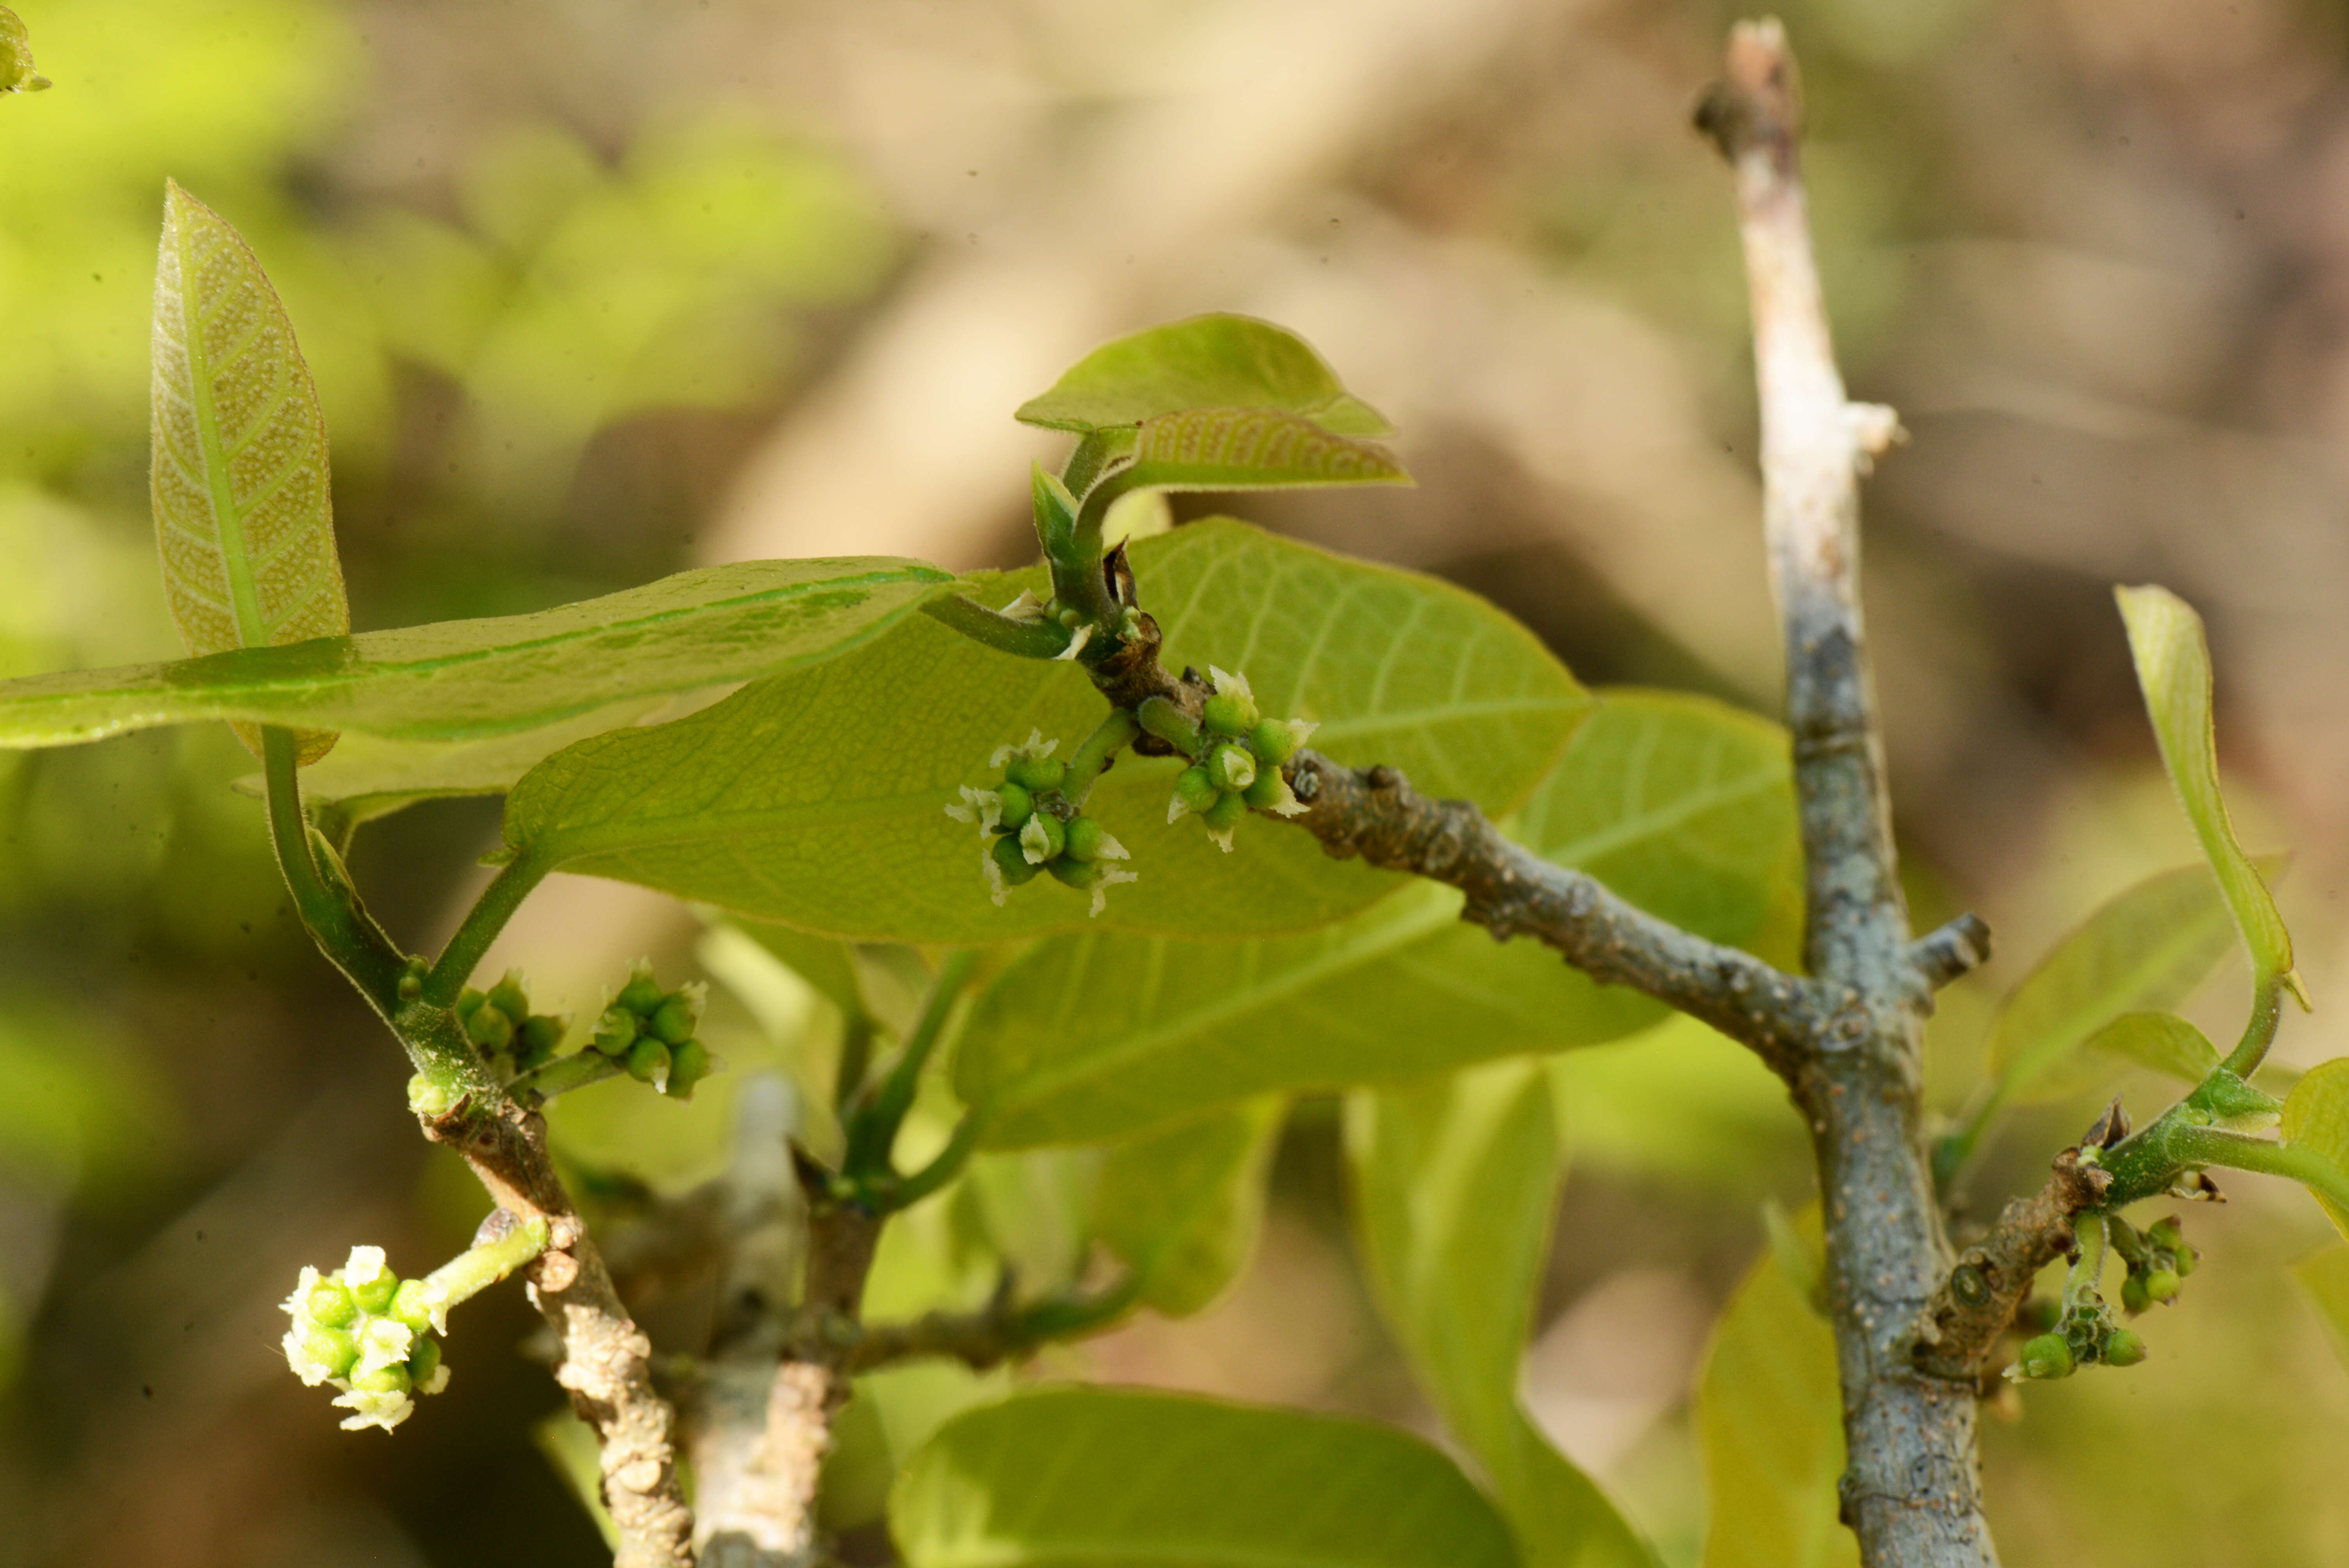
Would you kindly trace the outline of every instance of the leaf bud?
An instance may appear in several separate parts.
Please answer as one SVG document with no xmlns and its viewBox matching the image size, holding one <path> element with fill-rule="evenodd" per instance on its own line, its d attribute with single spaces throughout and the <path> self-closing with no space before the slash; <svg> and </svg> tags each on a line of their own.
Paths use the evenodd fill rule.
<svg viewBox="0 0 2349 1568">
<path fill-rule="evenodd" d="M 2023 1345 L 2017 1365 L 2023 1377 L 2037 1380 L 2055 1379 L 2069 1376 L 2076 1367 L 2072 1349 L 2062 1336 L 2049 1332 L 2034 1337 Z"/>
<path fill-rule="evenodd" d="M 2145 1277 L 2145 1293 L 2152 1302 L 2165 1304 L 2176 1298 L 2180 1287 L 2180 1275 L 2171 1269 L 2155 1269 Z"/>
<path fill-rule="evenodd" d="M 1046 792 L 1057 789 L 1065 776 L 1066 765 L 1060 758 L 1026 755 L 1013 758 L 1008 765 L 1005 776 L 1007 782 L 1017 785 L 1032 794 Z"/>
<path fill-rule="evenodd" d="M 638 1081 L 653 1085 L 657 1088 L 665 1086 L 671 1064 L 671 1053 L 667 1045 L 658 1039 L 648 1037 L 637 1041 L 629 1050 L 626 1063 L 628 1073 Z"/>
<path fill-rule="evenodd" d="M 409 1107 L 413 1115 L 437 1120 L 455 1107 L 461 1096 L 460 1089 L 420 1072 L 410 1077 L 408 1086 Z"/>
<path fill-rule="evenodd" d="M 1211 750 L 1203 762 L 1209 780 L 1222 792 L 1245 790 L 1256 779 L 1257 771 L 1255 756 L 1244 747 L 1225 744 Z"/>
<path fill-rule="evenodd" d="M 1024 855 L 1031 865 L 1041 866 L 1059 857 L 1066 847 L 1066 830 L 1059 820 L 1046 813 L 1039 813 L 1032 817 L 1018 836 L 1018 841 Z"/>
<path fill-rule="evenodd" d="M 1208 830 L 1227 833 L 1247 815 L 1247 806 L 1244 796 L 1236 793 L 1224 795 L 1203 816 Z"/>
<path fill-rule="evenodd" d="M 2116 1328 L 2105 1336 L 2100 1346 L 2101 1359 L 2105 1364 L 2116 1367 L 2133 1366 L 2143 1361 L 2148 1351 L 2140 1336 L 2127 1328 Z"/>
<path fill-rule="evenodd" d="M 339 1328 L 349 1326 L 358 1315 L 358 1307 L 348 1287 L 337 1280 L 325 1278 L 310 1288 L 303 1299 L 302 1309 L 310 1321 L 327 1327 Z"/>
<path fill-rule="evenodd" d="M 1221 794 L 1205 768 L 1195 766 L 1185 769 L 1175 779 L 1173 799 L 1186 810 L 1203 814 L 1216 804 Z"/>
<path fill-rule="evenodd" d="M 1022 885 L 1038 875 L 1040 868 L 1027 858 L 1022 847 L 1021 835 L 1008 835 L 996 840 L 989 853 L 1004 882 L 1011 885 Z"/>
<path fill-rule="evenodd" d="M 697 1083 L 709 1076 L 713 1065 L 708 1048 L 698 1040 L 690 1039 L 672 1048 L 668 1078 L 663 1091 L 674 1099 L 688 1099 Z"/>
<path fill-rule="evenodd" d="M 1264 720 L 1255 725 L 1249 733 L 1248 740 L 1251 748 L 1264 764 L 1278 768 L 1295 755 L 1301 744 L 1295 727 L 1290 723 L 1275 720 Z"/>
<path fill-rule="evenodd" d="M 420 996 L 424 981 L 429 971 L 425 961 L 419 957 L 411 957 L 404 966 L 396 986 L 398 997 L 403 1002 L 411 1002 Z"/>
<path fill-rule="evenodd" d="M 1206 699 L 1201 712 L 1206 727 L 1212 732 L 1227 738 L 1237 738 L 1247 734 L 1260 717 L 1255 704 L 1245 691 L 1219 692 Z"/>
<path fill-rule="evenodd" d="M 520 970 L 509 970 L 487 995 L 488 1004 L 504 1014 L 512 1025 L 518 1027 L 530 1016 L 530 1008 Z"/>
<path fill-rule="evenodd" d="M 999 802 L 999 825 L 1007 831 L 1016 831 L 1029 820 L 1033 811 L 1033 797 L 1025 787 L 1007 780 L 997 792 Z"/>
<path fill-rule="evenodd" d="M 629 978 L 615 999 L 616 1005 L 643 1018 L 655 1013 L 667 995 L 655 979 L 650 964 L 640 959 L 632 968 Z"/>
<path fill-rule="evenodd" d="M 599 1017 L 591 1037 L 591 1047 L 607 1056 L 621 1056 L 631 1047 L 638 1035 L 638 1021 L 635 1014 L 626 1006 L 616 1004 L 606 1008 Z"/>
<path fill-rule="evenodd" d="M 698 1022 L 698 1011 L 683 995 L 674 995 L 661 1004 L 648 1022 L 647 1033 L 673 1047 L 692 1037 Z"/>
</svg>

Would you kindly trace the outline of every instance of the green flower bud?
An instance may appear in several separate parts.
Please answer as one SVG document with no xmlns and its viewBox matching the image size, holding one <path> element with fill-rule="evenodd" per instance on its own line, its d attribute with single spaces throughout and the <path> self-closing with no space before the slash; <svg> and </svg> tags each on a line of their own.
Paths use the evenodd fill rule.
<svg viewBox="0 0 2349 1568">
<path fill-rule="evenodd" d="M 350 1282 L 350 1288 L 357 1304 L 367 1314 L 379 1315 L 387 1312 L 396 1294 L 399 1282 L 388 1269 L 374 1276 Z"/>
<path fill-rule="evenodd" d="M 1212 830 L 1228 833 L 1247 813 L 1247 805 L 1243 794 L 1225 794 L 1203 816 L 1206 826 Z"/>
<path fill-rule="evenodd" d="M 698 1019 L 698 1011 L 684 995 L 670 996 L 654 1014 L 647 1026 L 647 1033 L 671 1047 L 692 1037 Z"/>
<path fill-rule="evenodd" d="M 1028 789 L 1007 780 L 997 791 L 999 802 L 999 827 L 1008 831 L 1016 831 L 1029 820 L 1034 810 L 1032 795 Z"/>
<path fill-rule="evenodd" d="M 519 1059 L 526 1067 L 535 1067 L 553 1057 L 567 1031 L 568 1019 L 560 1016 L 535 1015 L 526 1019 L 517 1034 Z"/>
<path fill-rule="evenodd" d="M 1174 799 L 1190 811 L 1204 814 L 1216 804 L 1221 793 L 1204 767 L 1195 766 L 1183 770 L 1176 778 L 1174 791 Z"/>
<path fill-rule="evenodd" d="M 500 981 L 488 994 L 487 1002 L 505 1015 L 512 1025 L 518 1027 L 530 1016 L 530 1009 L 521 974 L 518 970 L 509 970 Z"/>
<path fill-rule="evenodd" d="M 406 1369 L 413 1387 L 429 1393 L 439 1391 L 443 1357 L 439 1342 L 429 1336 L 419 1340 L 406 1365 Z"/>
<path fill-rule="evenodd" d="M 657 1039 L 647 1037 L 637 1041 L 629 1050 L 626 1059 L 627 1072 L 638 1081 L 649 1084 L 665 1084 L 671 1063 L 671 1053 L 667 1045 Z"/>
<path fill-rule="evenodd" d="M 713 1064 L 707 1047 L 698 1040 L 690 1039 L 673 1047 L 667 1081 L 663 1091 L 677 1099 L 689 1099 L 694 1085 L 709 1075 Z"/>
<path fill-rule="evenodd" d="M 637 1016 L 626 1006 L 616 1004 L 605 1009 L 599 1017 L 591 1037 L 592 1047 L 605 1055 L 616 1057 L 622 1055 L 634 1044 L 638 1033 Z"/>
<path fill-rule="evenodd" d="M 2076 1368 L 2073 1351 L 2063 1336 L 2053 1333 L 2037 1336 L 2023 1346 L 2017 1364 L 2025 1378 L 2041 1380 L 2054 1379 L 2068 1376 Z"/>
<path fill-rule="evenodd" d="M 1081 862 L 1090 862 L 1100 858 L 1109 836 L 1098 820 L 1081 816 L 1072 820 L 1066 825 L 1063 855 L 1066 859 Z"/>
<path fill-rule="evenodd" d="M 1066 830 L 1060 820 L 1047 813 L 1040 813 L 1032 817 L 1018 836 L 1019 846 L 1031 865 L 1042 866 L 1063 853 L 1066 843 Z"/>
<path fill-rule="evenodd" d="M 308 1292 L 303 1305 L 305 1313 L 312 1323 L 337 1329 L 349 1326 L 358 1315 L 358 1307 L 349 1288 L 337 1280 L 322 1280 Z"/>
<path fill-rule="evenodd" d="M 1263 763 L 1276 768 L 1288 760 L 1300 748 L 1294 729 L 1288 724 L 1275 720 L 1258 722 L 1250 731 L 1248 738 L 1250 748 Z"/>
<path fill-rule="evenodd" d="M 351 1379 L 352 1387 L 358 1392 L 380 1396 L 409 1393 L 413 1384 L 408 1367 L 400 1362 L 389 1365 L 361 1373 Z"/>
<path fill-rule="evenodd" d="M 1244 747 L 1226 745 L 1214 748 L 1202 761 L 1208 779 L 1219 790 L 1229 792 L 1246 789 L 1256 779 L 1257 771 L 1255 756 Z"/>
<path fill-rule="evenodd" d="M 445 1291 L 438 1290 L 424 1280 L 407 1280 L 399 1284 L 388 1306 L 387 1315 L 420 1335 L 444 1326 L 448 1303 Z"/>
<path fill-rule="evenodd" d="M 632 969 L 629 978 L 615 999 L 616 1004 L 642 1017 L 649 1017 L 660 1006 L 667 995 L 655 979 L 649 964 L 640 961 Z"/>
<path fill-rule="evenodd" d="M 1010 885 L 1020 885 L 1033 879 L 1041 868 L 1027 860 L 1019 835 L 1008 835 L 996 840 L 989 852 L 1004 881 Z"/>
<path fill-rule="evenodd" d="M 2126 1328 L 2116 1328 L 2105 1336 L 2100 1346 L 2101 1359 L 2105 1364 L 2116 1367 L 2126 1367 L 2138 1364 L 2146 1358 L 2147 1350 L 2143 1339 L 2133 1331 Z"/>
<path fill-rule="evenodd" d="M 2198 1265 L 2200 1255 L 2199 1251 L 2179 1241 L 2172 1251 L 2172 1269 L 2181 1279 L 2192 1274 Z"/>
<path fill-rule="evenodd" d="M 2156 1269 L 2147 1275 L 2145 1281 L 2145 1292 L 2151 1301 L 2157 1303 L 2168 1303 L 2175 1298 L 2180 1289 L 2180 1276 L 2177 1272 L 2168 1269 Z"/>
<path fill-rule="evenodd" d="M 319 1380 L 348 1377 L 358 1358 L 358 1347 L 355 1336 L 346 1329 L 314 1325 L 299 1332 L 299 1357 L 288 1355 L 299 1371 L 317 1373 Z"/>
<path fill-rule="evenodd" d="M 1205 700 L 1202 714 L 1206 728 L 1216 734 L 1234 738 L 1247 735 L 1260 717 L 1254 702 L 1244 692 L 1219 692 Z"/>
<path fill-rule="evenodd" d="M 2157 1247 L 2174 1250 L 2182 1239 L 2181 1224 L 2176 1215 L 2162 1217 L 2147 1229 L 2145 1234 L 2147 1241 Z"/>
<path fill-rule="evenodd" d="M 1061 759 L 1024 755 L 1010 758 L 1004 776 L 1008 782 L 1020 787 L 1032 794 L 1041 793 L 1057 789 L 1065 776 L 1066 765 Z"/>
<path fill-rule="evenodd" d="M 1056 880 L 1077 891 L 1089 891 L 1098 882 L 1104 869 L 1099 862 L 1080 861 L 1064 855 L 1048 863 L 1046 868 Z"/>
<path fill-rule="evenodd" d="M 485 1005 L 477 1007 L 464 1022 L 468 1037 L 486 1053 L 493 1054 L 510 1047 L 516 1026 L 510 1016 L 498 1006 Z"/>
<path fill-rule="evenodd" d="M 2124 1309 L 2132 1315 L 2139 1315 L 2149 1309 L 2153 1304 L 2145 1277 L 2133 1274 L 2126 1278 L 2121 1288 L 2121 1299 Z"/>
<path fill-rule="evenodd" d="M 1254 781 L 1241 792 L 1247 805 L 1253 810 L 1268 810 L 1285 803 L 1292 798 L 1285 780 L 1276 769 L 1268 767 L 1259 772 Z"/>
</svg>

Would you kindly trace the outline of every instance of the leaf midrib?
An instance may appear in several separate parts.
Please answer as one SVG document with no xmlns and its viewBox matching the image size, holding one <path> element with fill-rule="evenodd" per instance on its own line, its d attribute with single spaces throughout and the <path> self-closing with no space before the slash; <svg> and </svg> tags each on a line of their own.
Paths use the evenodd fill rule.
<svg viewBox="0 0 2349 1568">
<path fill-rule="evenodd" d="M 209 356 L 204 346 L 203 312 L 194 286 L 198 272 L 191 251 L 191 223 L 176 220 L 172 226 L 180 273 L 179 286 L 182 349 L 190 380 L 190 402 L 197 422 L 206 491 L 214 526 L 213 546 L 220 552 L 229 584 L 240 640 L 244 646 L 266 645 L 269 634 L 258 602 L 243 530 L 243 516 L 235 502 L 225 443 L 222 440 Z"/>
</svg>

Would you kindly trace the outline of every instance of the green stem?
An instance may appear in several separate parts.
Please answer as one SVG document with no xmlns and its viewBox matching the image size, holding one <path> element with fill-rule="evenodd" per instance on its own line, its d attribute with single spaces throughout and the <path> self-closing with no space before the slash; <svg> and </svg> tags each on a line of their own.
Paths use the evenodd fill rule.
<svg viewBox="0 0 2349 1568">
<path fill-rule="evenodd" d="M 276 859 L 298 914 L 318 947 L 388 1021 L 402 1007 L 398 984 L 407 970 L 407 958 L 345 889 L 331 885 L 321 873 L 313 851 L 300 799 L 296 738 L 292 731 L 274 726 L 262 728 L 268 820 Z"/>
<path fill-rule="evenodd" d="M 2096 1295 L 2105 1265 L 2108 1242 L 2106 1216 L 2101 1212 L 2075 1215 L 2074 1232 L 2079 1244 L 2079 1258 L 2070 1270 L 2063 1294 L 2064 1305 L 2068 1309 L 2082 1305 L 2086 1298 Z"/>
<path fill-rule="evenodd" d="M 474 1246 L 428 1275 L 427 1284 L 445 1289 L 450 1305 L 465 1301 L 540 1255 L 546 1248 L 550 1233 L 546 1220 L 535 1217 L 517 1225 L 500 1239 Z"/>
<path fill-rule="evenodd" d="M 520 1101 L 525 1094 L 533 1095 L 542 1102 L 626 1072 L 625 1060 L 589 1047 L 555 1059 L 516 1078 L 507 1086 L 508 1093 Z"/>
<path fill-rule="evenodd" d="M 523 901 L 554 867 L 530 851 L 523 851 L 501 869 L 470 910 L 424 980 L 420 1000 L 432 1006 L 452 1007 L 475 967 Z"/>
<path fill-rule="evenodd" d="M 947 957 L 934 984 L 922 1014 L 905 1045 L 876 1094 L 852 1113 L 843 1171 L 851 1180 L 865 1185 L 888 1173 L 891 1150 L 916 1093 L 920 1074 L 942 1036 L 947 1022 L 978 958 L 976 950 L 962 950 Z"/>
<path fill-rule="evenodd" d="M 2222 1065 L 2240 1078 L 2247 1078 L 2261 1064 L 2276 1037 L 2281 1021 L 2282 985 L 2280 976 L 2262 974 L 2258 977 L 2251 1013 L 2240 1041 Z"/>
<path fill-rule="evenodd" d="M 857 1099 L 864 1088 L 871 1062 L 871 1050 L 874 1028 L 873 1021 L 860 1010 L 844 1021 L 840 1059 L 835 1077 L 834 1103 L 836 1109 L 843 1110 Z"/>
<path fill-rule="evenodd" d="M 1096 429 L 1084 435 L 1073 448 L 1061 476 L 1062 484 L 1074 496 L 1083 499 L 1111 467 L 1134 449 L 1137 439 L 1137 427 L 1121 426 Z"/>
<path fill-rule="evenodd" d="M 2285 1177 L 2302 1183 L 2344 1211 L 2349 1211 L 2349 1174 L 2321 1151 L 2304 1145 L 2272 1141 L 2220 1129 L 2185 1125 L 2172 1131 L 2168 1145 L 2183 1164 L 2223 1167 Z"/>
<path fill-rule="evenodd" d="M 1107 1326 L 1130 1313 L 1141 1296 L 1140 1276 L 1130 1274 L 1106 1290 L 1092 1295 L 1073 1295 L 1044 1298 L 1019 1314 L 1018 1338 L 1028 1346 L 1080 1338 Z"/>
<path fill-rule="evenodd" d="M 1043 660 L 1057 658 L 1067 648 L 1070 634 L 1061 625 L 1047 620 L 1025 621 L 1012 619 L 962 594 L 946 594 L 925 603 L 924 612 L 952 629 L 985 645 L 1018 656 Z"/>
<path fill-rule="evenodd" d="M 1140 733 L 1140 726 L 1132 711 L 1113 707 L 1078 747 L 1070 760 L 1060 789 L 1071 806 L 1082 807 L 1092 787 L 1114 757 Z"/>
<path fill-rule="evenodd" d="M 976 1111 L 966 1113 L 943 1150 L 919 1171 L 880 1191 L 882 1212 L 894 1212 L 910 1208 L 952 1181 L 967 1163 L 984 1130 L 984 1119 Z"/>
</svg>

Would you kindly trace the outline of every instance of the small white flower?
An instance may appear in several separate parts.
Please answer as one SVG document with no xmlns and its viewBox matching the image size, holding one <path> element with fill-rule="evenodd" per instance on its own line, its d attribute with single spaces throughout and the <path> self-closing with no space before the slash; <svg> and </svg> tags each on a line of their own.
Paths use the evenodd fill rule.
<svg viewBox="0 0 2349 1568">
<path fill-rule="evenodd" d="M 408 1326 L 389 1317 L 373 1317 L 366 1320 L 357 1336 L 360 1354 L 354 1376 L 358 1377 L 390 1367 L 405 1364 L 412 1351 L 415 1335 Z"/>
<path fill-rule="evenodd" d="M 1275 779 L 1278 789 L 1278 799 L 1270 806 L 1261 808 L 1283 818 L 1303 814 L 1309 808 L 1297 799 L 1287 779 L 1277 772 L 1272 772 L 1271 777 Z"/>
<path fill-rule="evenodd" d="M 1098 858 L 1111 860 L 1130 860 L 1130 853 L 1120 841 L 1104 830 L 1102 834 L 1097 853 Z"/>
<path fill-rule="evenodd" d="M 308 1321 L 308 1305 L 311 1294 L 322 1279 L 316 1267 L 305 1265 L 301 1270 L 297 1284 L 294 1291 L 281 1305 L 282 1308 L 296 1319 L 297 1323 Z"/>
<path fill-rule="evenodd" d="M 1055 662 L 1074 660 L 1089 642 L 1095 629 L 1092 624 L 1088 623 L 1079 626 L 1066 647 L 1052 657 Z"/>
<path fill-rule="evenodd" d="M 357 1413 L 340 1421 L 341 1429 L 352 1431 L 377 1426 L 388 1433 L 414 1412 L 414 1402 L 409 1391 L 370 1392 L 353 1387 L 348 1389 L 333 1402 L 336 1407 L 351 1409 Z"/>
<path fill-rule="evenodd" d="M 1001 871 L 989 848 L 982 848 L 980 855 L 981 870 L 990 890 L 991 902 L 999 908 L 1008 903 L 1009 889 Z"/>
<path fill-rule="evenodd" d="M 387 1254 L 382 1247 L 362 1245 L 352 1248 L 345 1265 L 336 1273 L 343 1282 L 355 1291 L 383 1279 L 397 1279 L 388 1266 Z"/>
<path fill-rule="evenodd" d="M 1024 743 L 1000 745 L 989 757 L 990 767 L 1004 768 L 1015 755 L 1039 758 L 1049 758 L 1058 747 L 1058 739 L 1045 740 L 1040 729 L 1031 727 L 1030 737 Z"/>
<path fill-rule="evenodd" d="M 1170 798 L 1166 819 L 1167 822 L 1170 826 L 1190 811 L 1190 807 L 1178 794 Z"/>
<path fill-rule="evenodd" d="M 1138 882 L 1138 873 L 1114 867 L 1102 867 L 1092 886 L 1089 918 L 1099 916 L 1106 907 L 1106 889 L 1115 884 Z"/>
<path fill-rule="evenodd" d="M 1042 621 L 1049 613 L 1046 604 L 1030 591 L 1023 590 L 1020 594 L 998 612 L 1009 619 L 1025 623 Z"/>
<path fill-rule="evenodd" d="M 1040 815 L 1030 819 L 1018 837 L 1023 857 L 1030 865 L 1041 865 L 1052 858 L 1050 841 L 1043 825 L 1044 818 Z"/>
<path fill-rule="evenodd" d="M 1220 829 L 1207 828 L 1206 831 L 1207 836 L 1226 853 L 1233 852 L 1233 829 L 1229 828 Z"/>
<path fill-rule="evenodd" d="M 1254 703 L 1252 689 L 1244 675 L 1229 673 L 1211 665 L 1209 668 L 1210 677 L 1217 694 L 1236 696 L 1249 702 Z"/>
</svg>

